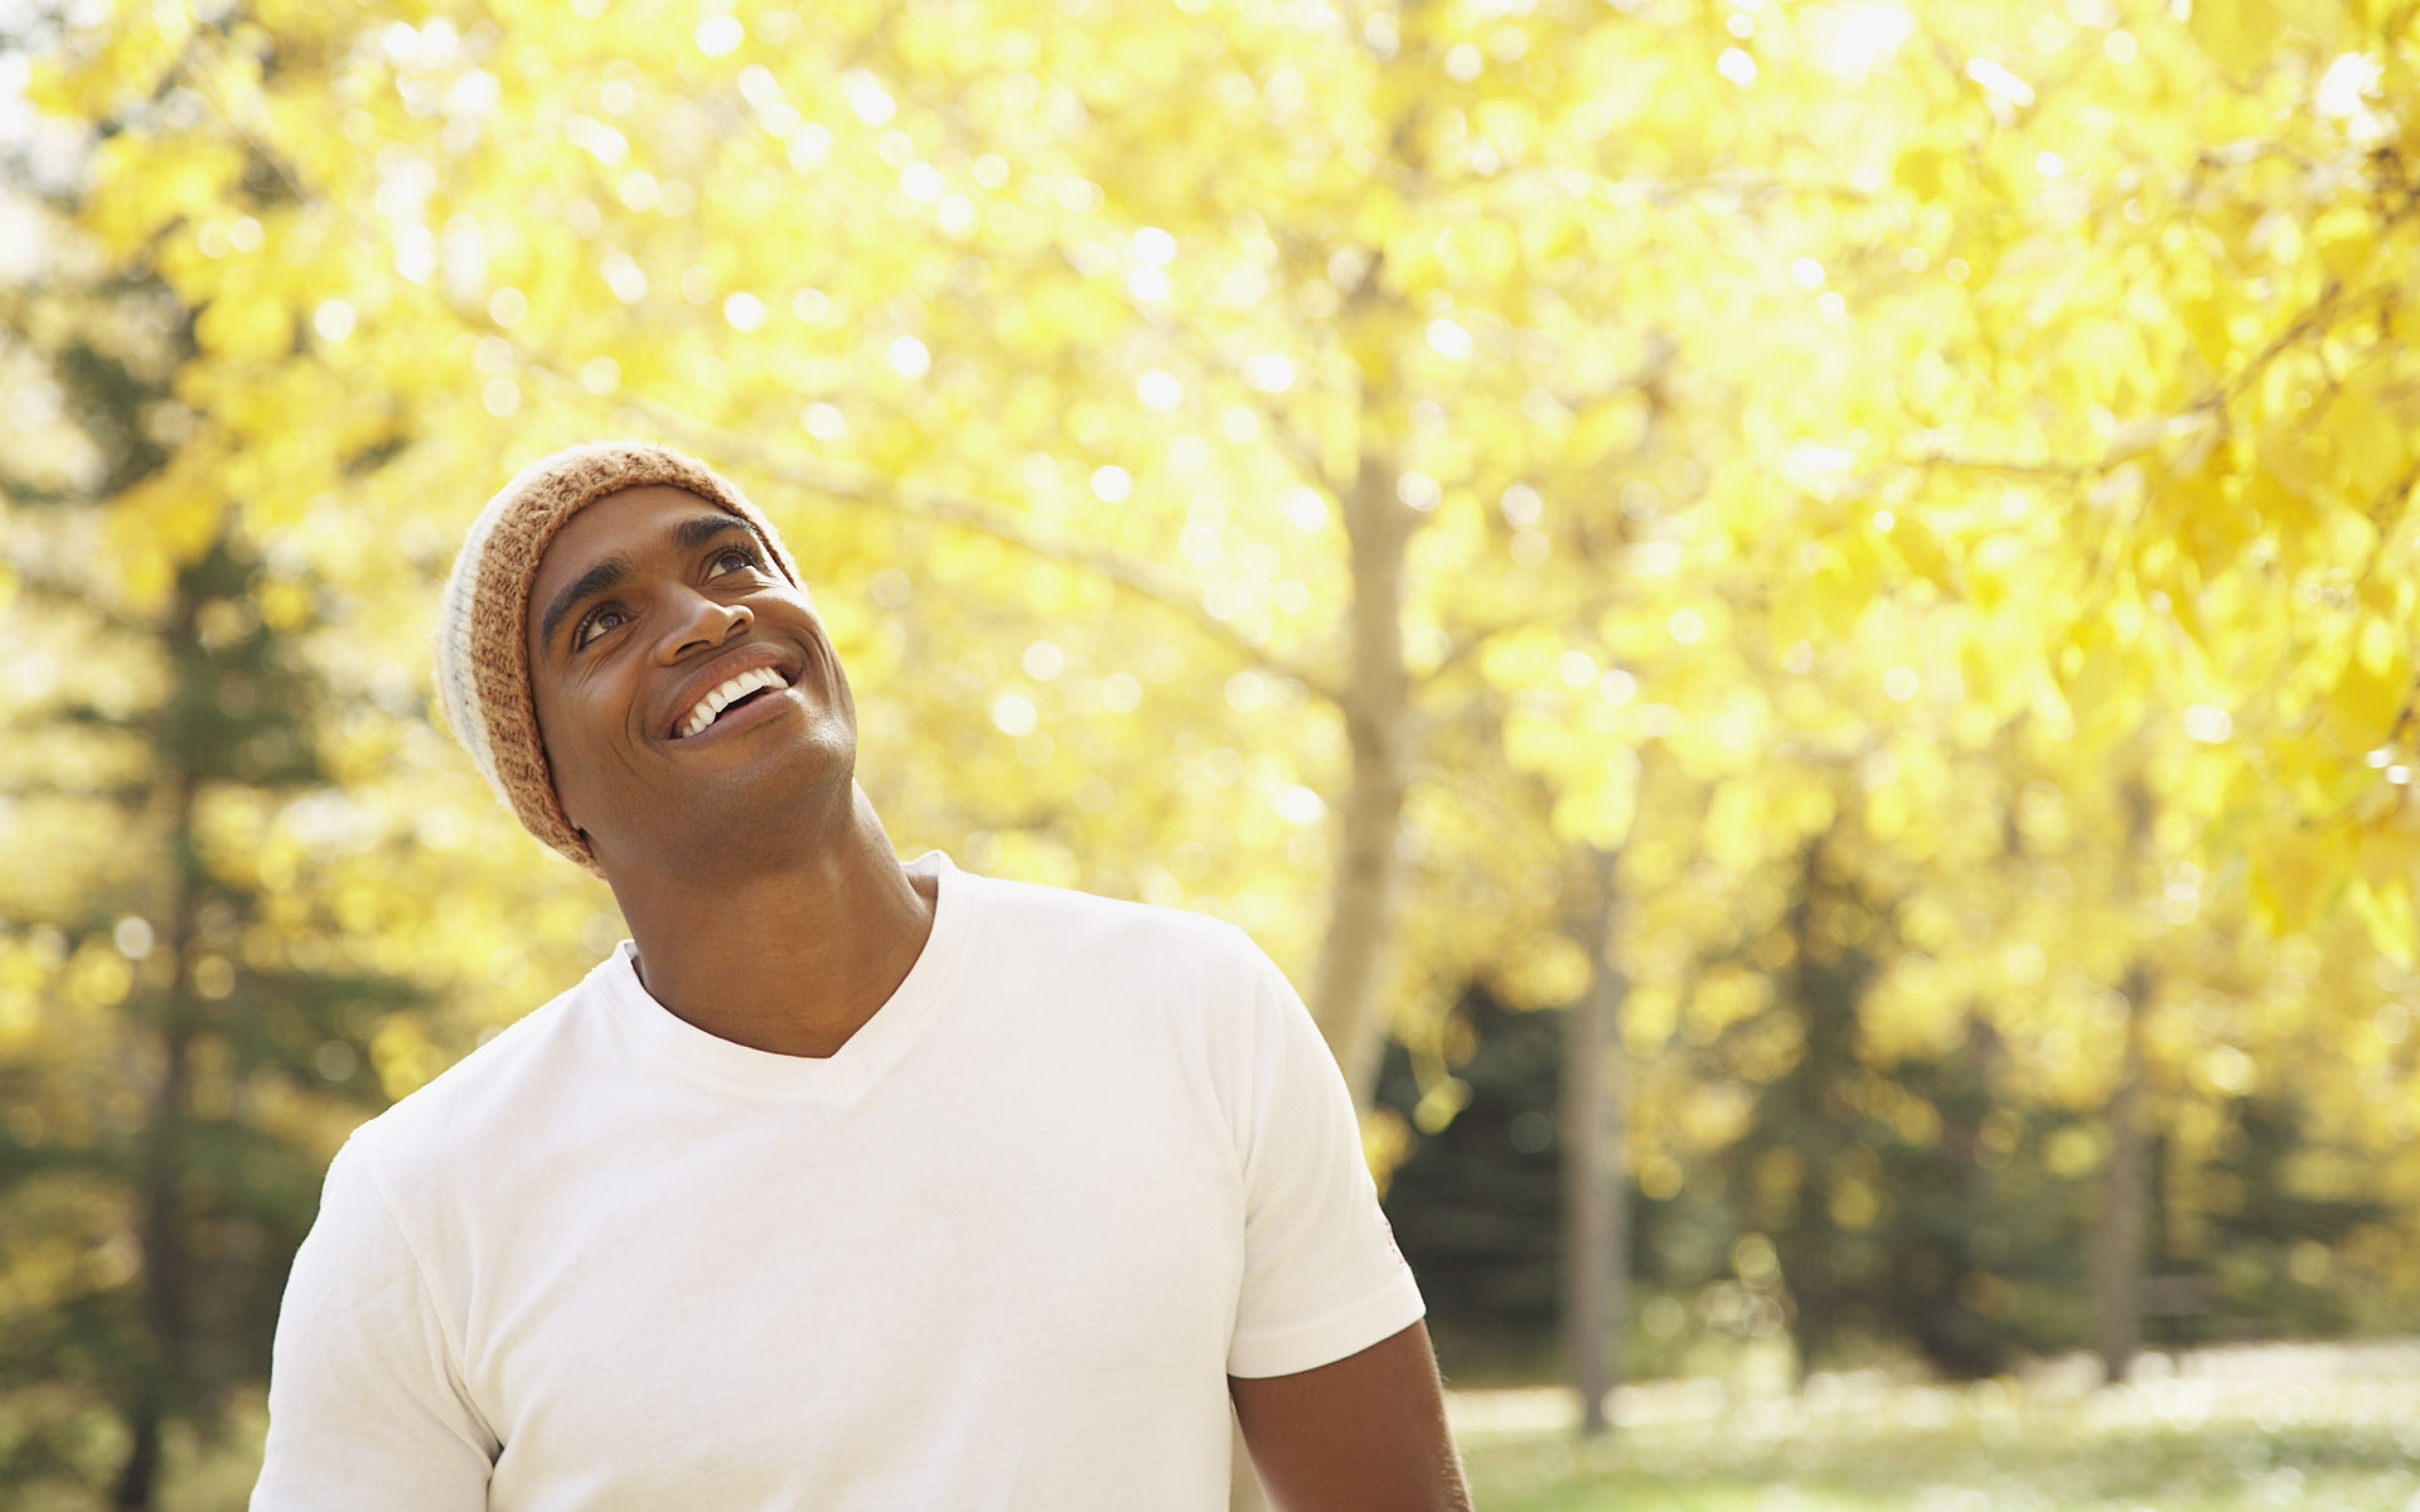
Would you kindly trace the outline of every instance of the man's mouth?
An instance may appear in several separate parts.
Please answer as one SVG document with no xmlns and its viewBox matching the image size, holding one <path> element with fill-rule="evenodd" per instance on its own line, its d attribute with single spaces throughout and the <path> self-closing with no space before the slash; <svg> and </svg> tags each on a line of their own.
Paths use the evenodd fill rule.
<svg viewBox="0 0 2420 1512">
<path fill-rule="evenodd" d="M 692 737 L 713 725 L 726 711 L 791 686 L 780 671 L 768 667 L 740 672 L 706 693 L 697 701 L 673 732 L 673 739 Z"/>
</svg>

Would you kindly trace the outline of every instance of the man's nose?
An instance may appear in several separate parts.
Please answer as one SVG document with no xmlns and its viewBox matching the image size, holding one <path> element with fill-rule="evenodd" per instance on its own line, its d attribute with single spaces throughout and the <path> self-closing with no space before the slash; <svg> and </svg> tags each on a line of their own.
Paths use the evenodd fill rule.
<svg viewBox="0 0 2420 1512">
<path fill-rule="evenodd" d="M 675 605 L 672 627 L 659 643 L 658 660 L 669 664 L 698 649 L 717 646 L 752 626 L 752 613 L 745 605 L 722 603 L 704 594 L 686 592 Z"/>
</svg>

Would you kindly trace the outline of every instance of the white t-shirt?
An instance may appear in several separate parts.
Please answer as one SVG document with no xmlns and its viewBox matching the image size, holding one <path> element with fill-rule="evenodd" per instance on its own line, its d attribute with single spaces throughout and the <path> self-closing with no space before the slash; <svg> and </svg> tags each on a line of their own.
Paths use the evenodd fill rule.
<svg viewBox="0 0 2420 1512">
<path fill-rule="evenodd" d="M 330 1170 L 319 1217 L 296 1260 L 276 1335 L 268 1448 L 253 1512 L 746 1509 L 1223 1509 L 1228 1489 L 1226 1378 L 1290 1374 L 1339 1360 L 1410 1326 L 1423 1306 L 1381 1216 L 1343 1083 L 1309 1016 L 1276 967 L 1235 928 L 1183 913 L 966 874 L 934 852 L 913 864 L 939 885 L 930 941 L 891 1000 L 829 1059 L 768 1055 L 707 1035 L 661 1008 L 641 987 L 627 943 L 585 980 L 356 1133 Z"/>
</svg>

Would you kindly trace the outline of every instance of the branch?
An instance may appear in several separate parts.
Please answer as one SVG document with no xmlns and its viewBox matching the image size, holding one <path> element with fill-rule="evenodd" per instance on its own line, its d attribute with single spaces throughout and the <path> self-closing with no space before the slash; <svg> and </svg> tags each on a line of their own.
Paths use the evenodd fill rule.
<svg viewBox="0 0 2420 1512">
<path fill-rule="evenodd" d="M 2317 301 L 2233 373 L 2220 378 L 2177 414 L 2124 426 L 2101 457 L 2080 460 L 2053 457 L 1987 457 L 1943 451 L 1922 453 L 1897 462 L 1900 468 L 1987 471 L 2078 483 L 2104 474 L 2173 436 L 2178 424 L 2202 417 L 2220 427 L 2222 436 L 2229 425 L 2227 410 L 2286 352 L 2325 332 L 2337 320 L 2392 302 L 2390 291 L 2374 289 L 2355 295 L 2334 282 Z"/>
<path fill-rule="evenodd" d="M 77 787 L 54 781 L 33 781 L 12 779 L 7 786 L 10 799 L 20 801 L 43 798 L 99 804 L 120 809 L 141 809 L 155 800 L 156 793 L 153 784 L 139 782 L 111 784 L 94 787 Z"/>
<path fill-rule="evenodd" d="M 286 187 L 297 206 L 308 203 L 309 197 L 285 156 L 271 149 L 266 138 L 273 129 L 257 109 L 240 114 L 232 101 L 220 97 L 195 68 L 195 54 L 205 32 L 197 28 L 188 45 L 166 77 L 180 81 L 245 143 Z"/>
<path fill-rule="evenodd" d="M 2078 462 L 2053 458 L 1993 457 L 1946 452 L 1928 452 L 1902 460 L 1896 465 L 1919 471 L 1928 470 L 1980 471 L 2077 482 L 2105 470 L 2113 464 L 2107 461 Z"/>
<path fill-rule="evenodd" d="M 622 396 L 695 449 L 739 459 L 761 474 L 817 494 L 985 535 L 1059 564 L 1094 577 L 1192 620 L 1199 629 L 1259 667 L 1292 678 L 1321 697 L 1342 706 L 1343 691 L 1325 676 L 1257 644 L 1204 608 L 1200 588 L 1185 577 L 1145 557 L 1078 534 L 1007 505 L 943 486 L 888 476 L 872 470 L 789 451 L 693 418 L 664 403 L 625 391 Z M 533 368 L 568 390 L 571 382 L 544 363 L 533 363 Z"/>
<path fill-rule="evenodd" d="M 1414 689 L 1425 689 L 1440 682 L 1450 672 L 1473 659 L 1492 641 L 1500 637 L 1535 627 L 1539 622 L 1535 617 L 1501 622 L 1473 629 L 1450 640 L 1444 655 L 1433 668 L 1411 675 Z"/>
<path fill-rule="evenodd" d="M 2315 335 L 2322 334 L 2337 316 L 2356 315 L 2369 307 L 2386 307 L 2394 301 L 2394 289 L 2372 289 L 2358 297 L 2349 294 L 2338 282 L 2332 281 L 2319 300 L 2235 374 L 2215 383 L 2197 407 L 2218 410 L 2224 422 L 2224 407 L 2243 395 L 2272 363 L 2294 347 Z"/>
<path fill-rule="evenodd" d="M 1275 442 L 1303 476 L 1320 486 L 1333 501 L 1342 499 L 1345 484 L 1328 474 L 1316 439 L 1297 428 L 1276 395 L 1253 389 L 1248 381 L 1242 385 L 1251 408 L 1266 424 Z M 1137 302 L 1129 305 L 1134 317 L 1170 348 L 1201 371 L 1238 378 L 1227 363 L 1198 341 L 1187 328 L 1177 325 L 1154 309 Z"/>
</svg>

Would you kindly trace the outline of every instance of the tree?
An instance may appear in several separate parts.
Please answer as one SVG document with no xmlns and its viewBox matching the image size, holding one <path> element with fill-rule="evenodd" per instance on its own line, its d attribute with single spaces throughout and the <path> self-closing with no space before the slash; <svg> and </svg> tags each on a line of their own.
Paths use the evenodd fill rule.
<svg viewBox="0 0 2420 1512">
<path fill-rule="evenodd" d="M 1617 857 L 1592 851 L 1592 914 L 1580 932 L 1590 968 L 1588 985 L 1565 1012 L 1564 1080 L 1560 1099 L 1565 1118 L 1565 1313 L 1574 1382 L 1581 1401 L 1582 1432 L 1590 1436 L 1606 1431 L 1607 1399 L 1616 1381 L 1628 1318 L 1630 1251 L 1629 1166 L 1625 1155 L 1628 1113 L 1620 1014 L 1623 985 L 1609 958 L 1615 930 Z"/>
<path fill-rule="evenodd" d="M 8 327 L 36 333 L 10 355 L 40 365 L 92 461 L 71 474 L 10 469 L 14 590 L 4 633 L 23 654 L 10 710 L 12 832 L 8 842 L 8 1030 L 0 1072 L 9 1115 L 0 1133 L 0 1202 L 9 1215 L 11 1302 L 0 1338 L 0 1395 L 19 1433 L 0 1449 L 7 1480 L 105 1483 L 114 1507 L 159 1505 L 165 1440 L 180 1427 L 210 1437 L 266 1379 L 270 1334 L 287 1262 L 310 1221 L 323 1164 L 350 1121 L 385 1101 L 370 1061 L 381 1022 L 414 1000 L 407 985 L 336 960 L 322 933 L 296 926 L 301 897 L 262 881 L 262 822 L 338 805 L 313 725 L 322 695 L 296 652 L 315 608 L 309 584 L 271 571 L 217 521 L 201 521 L 163 595 L 133 595 L 105 562 L 111 503 L 157 479 L 173 354 L 186 338 L 153 280 L 75 283 L 70 254 L 55 280 L 9 291 Z M 101 1410 L 113 1430 L 96 1444 L 77 1412 Z"/>
<path fill-rule="evenodd" d="M 1308 741 L 1229 743 L 1213 710 L 1201 738 L 1266 757 L 1254 786 L 1299 814 L 1334 815 L 1331 892 L 1309 995 L 1354 1084 L 1366 1090 L 1383 1004 L 1397 999 L 1402 813 L 1416 793 L 1424 676 L 1493 630 L 1498 594 L 1440 613 L 1454 559 L 1519 532 L 1491 511 L 1509 486 L 1557 468 L 1582 486 L 1635 425 L 1657 352 L 1601 259 L 1626 232 L 1616 206 L 1562 193 L 1607 136 L 1598 93 L 1636 22 L 1590 23 L 1578 52 L 1547 47 L 1548 23 L 1477 24 L 1425 6 L 1307 29 L 1279 12 L 1070 27 L 1056 11 L 971 26 L 946 6 L 901 11 L 732 11 L 665 50 L 656 20 L 607 8 L 551 34 L 467 8 L 412 20 L 242 10 L 110 47 L 108 27 L 70 48 L 51 99 L 99 119 L 163 87 L 197 107 L 176 123 L 129 122 L 104 155 L 101 232 L 118 253 L 164 234 L 180 295 L 208 311 L 194 383 L 242 455 L 274 455 L 281 497 L 382 489 L 349 461 L 376 454 L 379 477 L 496 476 L 531 446 L 612 425 L 655 430 L 732 464 L 829 548 L 843 574 L 911 538 L 933 569 L 985 538 L 1073 568 L 1055 607 L 1099 610 L 1096 579 L 1208 637 L 1115 636 L 1169 645 L 1191 685 L 1225 683 L 1245 710 L 1323 709 Z M 1305 869 L 1160 830 L 1162 854 L 1202 843 L 1211 861 L 1172 894 L 1198 903 L 1298 888 Z M 301 439 L 278 432 L 267 395 L 301 383 L 345 394 L 349 434 Z M 1013 804 L 947 804 L 967 828 L 1063 843 Z M 1044 717 L 1097 724 L 1005 687 L 1007 721 L 1057 742 Z M 1289 912 L 1262 905 L 1280 956 L 1314 954 Z M 225 252 L 178 215 L 259 227 Z M 1470 401 L 1447 432 L 1432 422 L 1449 390 Z M 1169 86 L 1207 67 L 1218 84 L 1208 98 Z M 867 511 L 947 528 L 904 536 Z M 1192 571 L 1150 570 L 1174 541 Z"/>
<path fill-rule="evenodd" d="M 947 843 L 976 866 L 1218 912 L 1249 927 L 1301 978 L 1357 1089 L 1369 1087 L 1382 1025 L 1423 1071 L 1409 1119 L 1370 1119 L 1377 1165 L 1439 1134 L 1469 1091 L 1441 1051 L 1470 983 L 1516 1009 L 1567 1005 L 1618 967 L 1639 1196 L 1718 1227 L 1741 1173 L 1844 1088 L 1939 1134 L 1867 1146 L 1797 1236 L 1757 1229 L 1758 1319 L 1842 1235 L 1828 1212 L 1852 1180 L 1933 1183 L 1911 1231 L 1958 1222 L 1960 1182 L 2026 1182 L 2046 1211 L 2126 1168 L 2107 1122 L 2122 1019 L 2140 1039 L 2142 1152 L 2162 1264 L 2203 1242 L 2254 1090 L 2327 1151 L 2379 1151 L 2378 1191 L 2406 1192 L 2412 880 L 2411 616 L 2420 597 L 2404 317 L 2414 64 L 2409 10 L 2359 1 L 2004 6 L 1290 6 L 724 8 L 692 18 L 586 0 L 567 15 L 460 2 L 341 10 L 262 4 L 125 8 L 59 39 L 39 96 L 102 131 L 80 219 L 101 267 L 149 279 L 192 323 L 156 474 L 109 505 L 128 594 L 154 611 L 221 537 L 319 595 L 312 661 L 373 693 L 320 722 L 355 827 L 293 864 L 443 1007 L 389 1019 L 380 1090 L 404 1091 L 480 1025 L 524 1008 L 613 925 L 602 897 L 520 842 L 427 721 L 423 630 L 445 552 L 480 496 L 536 450 L 609 430 L 662 437 L 731 466 L 802 545 L 866 717 L 868 785 L 905 841 Z M 1620 856 L 1609 890 L 1629 901 L 1606 952 L 1577 940 L 1589 852 Z M 2082 1335 L 2074 1286 L 2045 1276 L 2021 1328 Z M 2116 844 L 2130 785 L 2149 802 L 2149 842 Z M 2347 1248 L 2387 1257 L 2389 1226 L 2350 1219 Z"/>
</svg>

